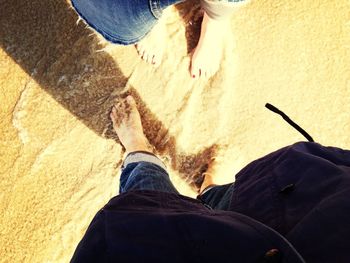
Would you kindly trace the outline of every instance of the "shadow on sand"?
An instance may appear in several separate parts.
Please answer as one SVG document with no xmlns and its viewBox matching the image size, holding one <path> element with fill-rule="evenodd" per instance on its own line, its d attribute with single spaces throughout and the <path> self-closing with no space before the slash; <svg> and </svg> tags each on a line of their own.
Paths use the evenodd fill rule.
<svg viewBox="0 0 350 263">
<path fill-rule="evenodd" d="M 124 76 L 118 65 L 118 61 L 105 52 L 95 52 L 103 47 L 96 36 L 82 23 L 76 24 L 77 16 L 65 0 L 31 1 L 24 1 L 20 0 L 8 1 L 2 0 L 0 16 L 0 47 L 51 96 L 74 115 L 89 128 L 99 135 L 109 138 L 117 139 L 112 129 L 109 113 L 115 97 L 121 95 L 128 80 L 128 76 Z M 127 93 L 131 93 L 135 98 L 139 107 L 146 136 L 155 148 L 156 152 L 168 158 L 174 169 L 178 170 L 184 179 L 197 190 L 203 179 L 202 173 L 206 171 L 208 164 L 215 154 L 216 145 L 209 147 L 194 155 L 183 155 L 176 152 L 176 139 L 169 135 L 168 131 L 148 108 L 134 89 L 130 89 Z M 179 12 L 185 14 L 189 7 L 186 2 L 178 6 Z M 191 36 L 188 42 L 188 50 L 193 49 L 193 44 L 196 40 Z M 183 19 L 189 19 L 184 14 Z"/>
</svg>

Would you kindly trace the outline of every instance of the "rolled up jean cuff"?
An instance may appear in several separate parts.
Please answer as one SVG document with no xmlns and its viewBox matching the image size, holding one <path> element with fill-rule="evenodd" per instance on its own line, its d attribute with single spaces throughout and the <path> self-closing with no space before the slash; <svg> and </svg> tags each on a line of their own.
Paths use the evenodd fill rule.
<svg viewBox="0 0 350 263">
<path fill-rule="evenodd" d="M 249 0 L 201 0 L 201 6 L 209 17 L 215 20 L 222 20 L 228 18 L 232 13 L 234 8 L 243 4 L 247 2 Z"/>
<path fill-rule="evenodd" d="M 141 151 L 135 151 L 137 152 L 132 152 L 128 154 L 123 163 L 122 168 L 123 170 L 128 164 L 142 162 L 147 162 L 152 163 L 159 166 L 165 170 L 166 170 L 166 167 L 162 161 L 157 157 L 153 154 L 149 152 Z"/>
</svg>

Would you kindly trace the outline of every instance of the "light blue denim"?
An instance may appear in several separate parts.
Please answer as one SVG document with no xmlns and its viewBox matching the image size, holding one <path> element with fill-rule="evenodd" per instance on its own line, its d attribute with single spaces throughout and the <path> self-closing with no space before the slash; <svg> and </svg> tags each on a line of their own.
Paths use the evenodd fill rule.
<svg viewBox="0 0 350 263">
<path fill-rule="evenodd" d="M 157 22 L 161 16 L 164 9 L 169 6 L 183 1 L 185 0 L 72 0 L 72 5 L 81 18 L 92 28 L 98 32 L 107 40 L 113 43 L 124 45 L 134 44 L 138 42 L 147 35 Z"/>
</svg>

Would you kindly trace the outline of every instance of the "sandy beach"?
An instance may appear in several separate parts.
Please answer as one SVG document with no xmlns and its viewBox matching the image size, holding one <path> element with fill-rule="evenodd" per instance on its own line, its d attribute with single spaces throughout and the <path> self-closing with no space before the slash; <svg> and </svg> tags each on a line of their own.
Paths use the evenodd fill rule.
<svg viewBox="0 0 350 263">
<path fill-rule="evenodd" d="M 219 71 L 209 80 L 193 80 L 189 73 L 190 55 L 199 38 L 201 19 L 199 1 L 189 1 L 167 9 L 161 22 L 167 25 L 167 45 L 162 64 L 156 69 L 140 59 L 134 46 L 121 46 L 105 43 L 80 21 L 66 0 L 30 1 L 0 0 L 0 204 L 0 262 L 68 262 L 94 215 L 111 198 L 118 193 L 120 169 L 124 151 L 112 129 L 109 113 L 116 97 L 127 92 L 135 97 L 140 111 L 146 136 L 168 168 L 172 181 L 182 194 L 196 197 L 196 186 L 214 157 L 217 164 L 215 171 L 216 183 L 233 182 L 235 174 L 252 161 L 282 147 L 306 139 L 279 116 L 266 109 L 263 105 L 270 103 L 281 109 L 309 133 L 318 143 L 350 149 L 350 4 L 349 0 L 327 1 L 318 0 L 296 1 L 279 0 L 253 1 L 235 10 L 225 44 L 224 56 Z"/>
</svg>

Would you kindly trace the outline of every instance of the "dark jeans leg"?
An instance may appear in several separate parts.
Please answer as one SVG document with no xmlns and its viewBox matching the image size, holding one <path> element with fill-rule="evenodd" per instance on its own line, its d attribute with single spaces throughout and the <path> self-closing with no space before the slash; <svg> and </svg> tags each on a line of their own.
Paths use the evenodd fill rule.
<svg viewBox="0 0 350 263">
<path fill-rule="evenodd" d="M 157 165 L 149 162 L 142 162 L 132 163 L 128 164 L 123 170 L 120 179 L 120 188 L 119 190 L 120 194 L 132 190 L 149 190 L 167 192 L 178 194 L 179 193 L 174 186 L 170 180 L 168 173 L 164 169 Z"/>
<path fill-rule="evenodd" d="M 235 184 L 232 183 L 228 184 L 215 186 L 196 198 L 200 200 L 207 205 L 209 205 L 212 209 L 217 210 L 230 210 L 230 206 L 232 197 L 232 194 L 234 190 L 234 185 Z"/>
</svg>

